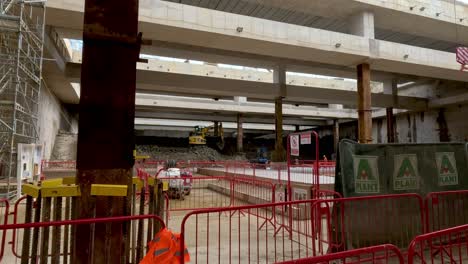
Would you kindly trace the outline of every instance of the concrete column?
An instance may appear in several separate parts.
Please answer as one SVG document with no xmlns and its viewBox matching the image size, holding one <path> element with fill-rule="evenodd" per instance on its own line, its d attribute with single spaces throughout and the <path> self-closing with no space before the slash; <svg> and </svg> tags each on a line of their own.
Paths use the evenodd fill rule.
<svg viewBox="0 0 468 264">
<path fill-rule="evenodd" d="M 374 39 L 375 37 L 374 15 L 373 13 L 366 11 L 362 12 L 360 12 L 351 17 L 349 25 L 349 33 L 355 35 L 369 38 Z"/>
<path fill-rule="evenodd" d="M 235 102 L 240 103 L 246 103 L 247 101 L 247 97 L 239 96 L 235 96 L 234 99 Z"/>
<path fill-rule="evenodd" d="M 370 75 L 370 65 L 366 63 L 357 66 L 357 70 L 358 110 L 359 142 L 364 144 L 372 142 L 372 121 L 371 98 Z"/>
<path fill-rule="evenodd" d="M 77 181 L 81 194 L 78 198 L 75 212 L 78 218 L 116 217 L 130 214 L 129 202 L 131 194 L 134 140 L 135 95 L 136 89 L 136 64 L 139 55 L 138 26 L 138 0 L 122 0 L 106 1 L 86 0 L 84 14 L 83 39 L 83 54 L 81 74 L 81 93 L 79 111 L 79 127 L 77 157 Z M 122 240 L 129 237 L 128 224 L 115 223 L 108 227 L 104 224 L 88 225 L 80 225 L 76 227 L 76 234 L 72 251 L 72 263 L 128 263 L 129 240 Z M 91 197 L 91 184 L 128 185 L 127 197 L 97 196 Z"/>
<path fill-rule="evenodd" d="M 281 162 L 286 160 L 286 152 L 283 145 L 283 115 L 282 111 L 283 107 L 282 108 L 283 99 L 286 95 L 287 91 L 286 90 L 286 71 L 284 65 L 279 65 L 277 69 L 274 71 L 273 78 L 274 82 L 279 86 L 279 95 L 275 99 L 275 150 L 272 156 L 273 161 L 277 162 Z"/>
<path fill-rule="evenodd" d="M 334 146 L 334 153 L 337 154 L 338 147 L 340 135 L 339 134 L 339 120 L 334 120 L 333 127 Z"/>
<path fill-rule="evenodd" d="M 242 115 L 240 112 L 237 116 L 237 152 L 243 152 L 243 122 Z"/>
<path fill-rule="evenodd" d="M 341 104 L 330 104 L 327 106 L 331 109 L 343 109 L 343 105 Z"/>
</svg>

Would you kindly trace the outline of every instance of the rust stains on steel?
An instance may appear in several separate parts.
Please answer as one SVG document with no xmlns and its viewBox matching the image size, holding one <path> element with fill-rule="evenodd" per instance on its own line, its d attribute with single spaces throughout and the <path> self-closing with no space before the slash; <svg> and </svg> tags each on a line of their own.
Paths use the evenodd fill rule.
<svg viewBox="0 0 468 264">
<path fill-rule="evenodd" d="M 112 197 L 90 196 L 91 184 L 108 184 L 131 185 L 131 169 L 133 165 L 135 92 L 136 88 L 136 64 L 139 54 L 141 37 L 138 33 L 138 0 L 86 0 L 85 5 L 83 41 L 83 55 L 81 77 L 81 95 L 79 109 L 79 126 L 77 164 L 77 183 L 80 187 L 81 195 L 78 199 L 76 212 L 77 218 L 109 217 L 126 215 L 130 213 L 129 203 L 127 197 Z M 127 256 L 128 224 L 124 223 L 110 224 L 81 225 L 77 226 L 72 255 L 72 263 L 128 263 Z"/>
</svg>

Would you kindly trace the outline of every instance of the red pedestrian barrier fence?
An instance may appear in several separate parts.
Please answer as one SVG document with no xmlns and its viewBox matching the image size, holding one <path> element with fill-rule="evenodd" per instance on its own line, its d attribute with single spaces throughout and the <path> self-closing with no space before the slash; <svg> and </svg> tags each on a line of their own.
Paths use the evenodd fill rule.
<svg viewBox="0 0 468 264">
<path fill-rule="evenodd" d="M 76 169 L 76 161 L 72 160 L 42 160 L 41 163 L 41 169 L 44 170 L 72 170 Z"/>
<path fill-rule="evenodd" d="M 169 211 L 190 211 L 202 209 L 226 207 L 249 204 L 253 204 L 274 203 L 275 186 L 271 183 L 267 181 L 262 181 L 249 178 L 243 178 L 239 177 L 235 178 L 227 177 L 192 177 L 184 178 L 158 177 L 161 181 L 166 182 L 168 187 L 167 194 L 170 199 L 169 206 Z M 177 192 L 184 196 L 177 196 Z"/>
<path fill-rule="evenodd" d="M 310 207 L 315 200 L 306 200 L 281 203 L 275 203 L 200 210 L 190 212 L 184 218 L 181 225 L 181 247 L 185 242 L 189 250 L 192 263 L 271 263 L 311 256 L 313 247 L 314 239 L 312 232 Z M 280 224 L 282 223 L 289 224 L 291 218 L 294 219 L 294 227 Z M 275 221 L 264 221 L 272 214 L 274 215 Z"/>
<path fill-rule="evenodd" d="M 0 199 L 0 226 L 3 225 L 7 225 L 8 223 L 9 205 L 9 201 L 6 199 Z M 5 253 L 6 238 L 6 234 L 7 235 L 5 230 L 2 230 L 1 235 L 1 241 L 0 256 L 0 260 L 1 260 Z"/>
<path fill-rule="evenodd" d="M 395 246 L 390 244 L 385 244 L 376 246 L 368 247 L 335 253 L 333 253 L 326 255 L 307 258 L 296 260 L 282 262 L 277 264 L 329 264 L 339 263 L 358 264 L 375 263 L 384 264 L 388 263 L 397 264 L 404 264 L 404 258 L 402 254 L 399 249 Z"/>
<path fill-rule="evenodd" d="M 468 224 L 468 190 L 462 190 L 460 191 L 434 192 L 427 195 L 425 200 L 426 210 L 426 232 L 431 232 L 453 227 L 461 225 Z"/>
<path fill-rule="evenodd" d="M 128 244 L 128 249 L 130 253 L 125 263 L 138 263 L 146 253 L 147 249 L 147 243 L 152 239 L 157 230 L 146 231 L 149 222 L 159 222 L 161 227 L 165 228 L 165 223 L 159 216 L 153 215 L 139 215 L 137 216 L 129 216 L 87 219 L 66 220 L 60 221 L 43 222 L 12 224 L 6 224 L 0 225 L 0 229 L 4 235 L 9 230 L 15 230 L 17 235 L 22 237 L 23 243 L 21 248 L 15 257 L 21 258 L 22 263 L 70 263 L 73 246 L 67 241 L 62 241 L 62 234 L 66 239 L 74 237 L 75 226 L 80 225 L 91 225 L 97 228 L 104 228 L 109 229 L 111 225 L 119 223 L 139 226 L 136 243 Z M 105 252 L 98 252 L 94 250 L 94 243 L 90 241 L 88 256 L 93 256 L 93 254 L 102 254 Z M 15 259 L 3 259 L 1 254 L 0 260 L 9 263 L 16 261 Z M 119 235 L 122 244 L 127 241 L 123 233 Z M 70 233 L 63 233 L 66 229 Z M 52 236 L 48 236 L 49 232 L 51 232 Z M 79 254 L 85 254 L 81 251 Z"/>
<path fill-rule="evenodd" d="M 468 263 L 468 225 L 464 225 L 455 227 L 421 235 L 420 235 L 413 239 L 408 249 L 408 264 L 421 263 L 439 263 L 443 264 L 446 263 L 450 264 L 457 263 L 457 264 Z"/>
<path fill-rule="evenodd" d="M 318 244 L 314 244 L 314 254 L 319 255 L 335 252 L 389 243 L 395 245 L 399 248 L 406 248 L 414 236 L 424 233 L 424 206 L 422 198 L 416 194 L 396 194 L 394 195 L 386 195 L 344 198 L 340 199 L 318 200 L 313 205 L 312 211 L 315 222 L 313 226 L 314 232 L 318 234 Z"/>
<path fill-rule="evenodd" d="M 233 205 L 232 196 L 233 187 L 231 180 L 225 177 L 198 177 L 184 178 L 158 177 L 162 182 L 166 182 L 168 187 L 167 194 L 169 198 L 169 211 L 180 211 L 195 210 L 209 208 L 227 207 Z M 176 192 L 183 194 L 183 197 L 177 196 Z"/>
</svg>

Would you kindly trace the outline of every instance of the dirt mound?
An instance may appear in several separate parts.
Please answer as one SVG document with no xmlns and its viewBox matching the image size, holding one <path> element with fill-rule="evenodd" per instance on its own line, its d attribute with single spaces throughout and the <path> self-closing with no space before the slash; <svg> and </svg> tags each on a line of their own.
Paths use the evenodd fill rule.
<svg viewBox="0 0 468 264">
<path fill-rule="evenodd" d="M 228 160 L 244 160 L 246 159 L 244 155 L 224 155 L 220 153 L 216 150 L 212 148 L 205 146 L 178 147 L 161 147 L 154 145 L 137 145 L 137 151 L 138 155 L 149 155 L 152 159 L 165 160 L 207 160 L 211 161 Z"/>
</svg>

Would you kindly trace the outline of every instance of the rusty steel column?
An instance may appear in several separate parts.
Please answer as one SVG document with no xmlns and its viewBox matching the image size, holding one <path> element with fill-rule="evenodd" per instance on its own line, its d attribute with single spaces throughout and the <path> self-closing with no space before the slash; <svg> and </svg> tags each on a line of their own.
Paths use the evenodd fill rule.
<svg viewBox="0 0 468 264">
<path fill-rule="evenodd" d="M 393 108 L 389 107 L 390 108 L 386 108 L 386 112 L 387 128 L 387 142 L 390 143 L 394 143 L 395 141 L 395 134 L 394 121 Z"/>
<path fill-rule="evenodd" d="M 286 68 L 284 64 L 279 64 L 273 73 L 273 81 L 278 87 L 278 95 L 275 99 L 275 149 L 272 156 L 272 160 L 276 162 L 282 162 L 286 160 L 286 153 L 285 149 L 283 145 L 283 98 L 287 97 L 286 74 Z"/>
<path fill-rule="evenodd" d="M 339 141 L 339 122 L 338 120 L 334 120 L 333 129 L 334 145 L 334 153 L 337 154 L 338 147 Z"/>
<path fill-rule="evenodd" d="M 132 175 L 134 140 L 134 123 L 136 80 L 136 63 L 139 55 L 140 37 L 138 37 L 138 0 L 85 0 L 83 36 L 83 54 L 81 76 L 81 93 L 79 109 L 79 127 L 77 161 L 77 183 L 82 191 L 78 201 L 76 212 L 78 218 L 108 217 L 126 215 L 130 213 L 128 197 L 91 197 L 90 188 L 93 183 L 104 184 L 131 185 Z M 93 228 L 89 225 L 77 226 L 71 263 L 127 263 L 125 245 L 128 229 L 126 224 L 117 223 L 109 225 L 99 224 Z"/>
<path fill-rule="evenodd" d="M 273 161 L 277 162 L 281 162 L 286 160 L 286 152 L 283 145 L 283 123 L 282 104 L 283 98 L 278 96 L 275 100 L 275 136 L 276 134 L 275 141 L 275 149 L 273 157 L 272 156 Z"/>
<path fill-rule="evenodd" d="M 237 118 L 237 152 L 243 152 L 243 121 L 242 114 L 240 113 L 238 113 Z"/>
<path fill-rule="evenodd" d="M 370 73 L 370 65 L 366 63 L 357 66 L 357 73 L 358 107 L 358 114 L 359 138 L 359 143 L 367 144 L 372 142 L 372 123 L 371 100 Z"/>
<path fill-rule="evenodd" d="M 214 121 L 214 136 L 217 137 L 218 137 L 220 133 L 219 132 L 219 123 L 218 121 Z"/>
</svg>

